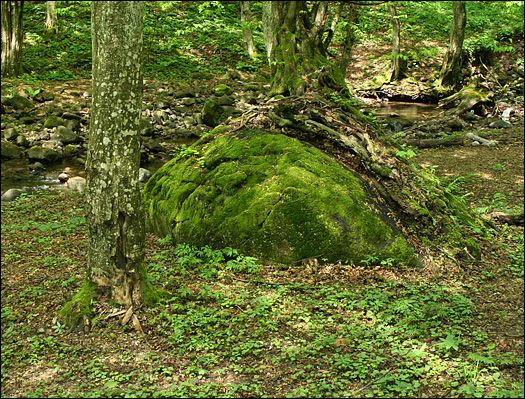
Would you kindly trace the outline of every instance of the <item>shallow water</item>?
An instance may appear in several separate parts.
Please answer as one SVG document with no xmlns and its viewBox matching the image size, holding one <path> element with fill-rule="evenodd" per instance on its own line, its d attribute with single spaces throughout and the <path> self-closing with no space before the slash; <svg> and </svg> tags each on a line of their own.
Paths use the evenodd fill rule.
<svg viewBox="0 0 525 399">
<path fill-rule="evenodd" d="M 385 101 L 376 106 L 370 108 L 375 113 L 376 117 L 382 119 L 394 116 L 398 116 L 404 119 L 412 121 L 416 121 L 429 118 L 430 117 L 436 116 L 444 110 L 437 108 L 437 104 L 417 103 L 405 102 Z"/>
</svg>

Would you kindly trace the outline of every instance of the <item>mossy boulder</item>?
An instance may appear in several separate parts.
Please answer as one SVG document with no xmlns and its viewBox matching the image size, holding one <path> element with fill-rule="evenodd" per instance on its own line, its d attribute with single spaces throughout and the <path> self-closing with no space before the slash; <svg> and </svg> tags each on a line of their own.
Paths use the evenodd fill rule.
<svg viewBox="0 0 525 399">
<path fill-rule="evenodd" d="M 27 150 L 27 155 L 29 159 L 34 160 L 44 161 L 50 163 L 58 161 L 63 158 L 63 154 L 60 152 L 51 148 L 44 147 L 40 146 L 34 146 Z"/>
<path fill-rule="evenodd" d="M 16 145 L 6 140 L 1 140 L 1 158 L 4 159 L 11 159 L 20 158 L 22 154 L 23 149 Z"/>
<path fill-rule="evenodd" d="M 208 99 L 205 103 L 202 109 L 202 119 L 205 124 L 209 126 L 214 127 L 218 125 L 222 121 L 226 118 L 226 113 L 223 107 L 214 99 Z"/>
<path fill-rule="evenodd" d="M 5 100 L 5 104 L 17 110 L 21 110 L 30 109 L 34 107 L 34 106 L 33 102 L 29 99 L 20 95 L 15 95 Z"/>
<path fill-rule="evenodd" d="M 288 263 L 311 257 L 357 264 L 371 255 L 381 260 L 390 258 L 396 264 L 415 265 L 417 261 L 414 250 L 396 228 L 394 224 L 369 195 L 362 180 L 328 156 L 311 145 L 281 134 L 272 134 L 259 131 L 239 131 L 207 135 L 160 168 L 150 179 L 143 190 L 148 228 L 163 237 L 170 233 L 176 243 L 184 242 L 196 245 L 209 245 L 216 248 L 231 246 L 260 259 Z"/>
<path fill-rule="evenodd" d="M 214 87 L 214 94 L 217 96 L 229 95 L 230 94 L 233 92 L 232 88 L 225 84 L 220 84 Z"/>
<path fill-rule="evenodd" d="M 52 128 L 65 125 L 65 120 L 62 118 L 58 116 L 54 115 L 50 115 L 45 121 L 44 123 L 44 127 L 47 128 Z"/>
</svg>

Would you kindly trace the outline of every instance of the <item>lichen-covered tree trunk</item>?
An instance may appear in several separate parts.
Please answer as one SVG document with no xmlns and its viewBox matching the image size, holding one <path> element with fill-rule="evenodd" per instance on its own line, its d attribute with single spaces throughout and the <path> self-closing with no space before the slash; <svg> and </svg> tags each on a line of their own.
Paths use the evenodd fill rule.
<svg viewBox="0 0 525 399">
<path fill-rule="evenodd" d="M 56 28 L 56 21 L 57 17 L 56 12 L 56 1 L 47 1 L 46 4 L 46 12 L 45 29 L 46 31 L 50 31 Z"/>
<path fill-rule="evenodd" d="M 450 35 L 450 40 L 449 45 L 436 85 L 439 88 L 456 88 L 462 78 L 461 71 L 463 59 L 463 48 L 462 48 L 464 39 L 466 22 L 466 7 L 464 1 L 453 1 L 453 20 Z"/>
<path fill-rule="evenodd" d="M 392 60 L 391 71 L 389 79 L 391 81 L 396 81 L 400 80 L 403 76 L 403 64 L 401 59 L 400 44 L 400 25 L 399 18 L 397 14 L 396 6 L 390 4 L 388 7 L 392 18 L 392 54 Z"/>
<path fill-rule="evenodd" d="M 1 62 L 1 77 L 8 77 L 20 75 L 21 69 L 21 60 L 23 36 L 23 26 L 22 22 L 23 8 L 23 1 L 1 1 L 1 23 L 2 39 Z"/>
<path fill-rule="evenodd" d="M 143 19 L 143 3 L 132 1 L 113 2 L 109 1 L 92 2 L 93 89 L 93 98 L 87 160 L 87 217 L 89 230 L 88 269 L 89 280 L 96 285 L 98 292 L 106 295 L 120 304 L 137 306 L 142 302 L 141 291 L 141 267 L 144 255 L 144 224 L 138 176 L 140 161 L 140 132 L 139 125 L 142 101 L 142 75 L 141 70 Z"/>
<path fill-rule="evenodd" d="M 329 61 L 324 53 L 323 34 L 327 20 L 328 3 L 321 2 L 309 10 L 305 1 L 276 1 L 271 3 L 271 25 L 272 29 L 270 63 L 272 70 L 272 77 L 270 95 L 301 95 L 308 89 L 326 87 L 338 91 L 348 91 L 343 75 L 337 65 Z"/>
<path fill-rule="evenodd" d="M 253 39 L 252 30 L 250 24 L 252 19 L 252 15 L 250 9 L 250 1 L 240 1 L 241 15 L 241 24 L 243 28 L 243 32 L 245 44 L 247 51 L 249 56 L 253 59 L 257 58 L 257 54 Z"/>
</svg>

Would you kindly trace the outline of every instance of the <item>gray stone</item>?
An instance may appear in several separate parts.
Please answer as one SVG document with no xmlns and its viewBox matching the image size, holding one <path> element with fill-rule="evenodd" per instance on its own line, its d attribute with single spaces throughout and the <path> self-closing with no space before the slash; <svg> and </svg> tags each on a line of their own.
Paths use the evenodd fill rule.
<svg viewBox="0 0 525 399">
<path fill-rule="evenodd" d="M 218 97 L 216 101 L 217 101 L 217 104 L 224 106 L 230 106 L 234 104 L 235 102 L 232 96 L 224 95 L 225 96 Z"/>
<path fill-rule="evenodd" d="M 80 121 L 82 120 L 82 116 L 78 114 L 70 112 L 65 112 L 62 114 L 62 118 L 65 119 L 72 120 L 76 120 Z"/>
<path fill-rule="evenodd" d="M 195 104 L 196 102 L 197 101 L 193 98 L 186 97 L 181 100 L 182 104 L 187 105 L 185 106 L 190 106 Z"/>
<path fill-rule="evenodd" d="M 70 178 L 67 181 L 67 186 L 70 190 L 82 192 L 85 189 L 86 181 L 87 180 L 82 177 L 78 176 Z"/>
<path fill-rule="evenodd" d="M 58 126 L 56 129 L 55 136 L 54 138 L 60 141 L 64 144 L 66 144 L 77 143 L 81 141 L 80 136 L 72 130 L 64 126 Z"/>
<path fill-rule="evenodd" d="M 10 140 L 15 139 L 18 135 L 18 133 L 14 127 L 12 127 L 5 129 L 3 132 L 3 138 Z"/>
<path fill-rule="evenodd" d="M 4 104 L 18 110 L 30 109 L 34 107 L 34 106 L 33 102 L 29 99 L 25 97 L 19 95 L 15 95 L 5 100 Z"/>
<path fill-rule="evenodd" d="M 16 138 L 16 144 L 22 147 L 27 148 L 29 145 L 29 143 L 25 135 L 18 135 Z"/>
<path fill-rule="evenodd" d="M 35 146 L 30 148 L 27 152 L 28 158 L 33 160 L 37 160 L 47 162 L 55 162 L 61 160 L 63 157 L 62 153 L 52 148 L 45 147 L 41 146 Z"/>
<path fill-rule="evenodd" d="M 140 168 L 139 171 L 139 181 L 143 183 L 145 183 L 151 176 L 151 172 L 148 170 L 144 168 Z"/>
<path fill-rule="evenodd" d="M 1 140 L 1 158 L 4 159 L 11 159 L 20 158 L 21 155 L 23 150 L 15 144 L 10 142 L 6 140 Z"/>
<path fill-rule="evenodd" d="M 45 120 L 44 125 L 45 128 L 53 128 L 58 126 L 62 126 L 65 124 L 65 120 L 62 118 L 55 115 L 51 115 Z"/>
<path fill-rule="evenodd" d="M 491 128 L 507 128 L 512 126 L 511 123 L 508 122 L 500 119 L 500 120 L 495 121 L 490 123 L 489 126 Z"/>
<path fill-rule="evenodd" d="M 63 183 L 67 181 L 69 179 L 69 175 L 67 173 L 63 172 L 58 175 L 58 180 Z"/>
<path fill-rule="evenodd" d="M 76 156 L 80 153 L 80 145 L 66 144 L 63 149 L 63 154 L 65 158 L 72 158 Z"/>
<path fill-rule="evenodd" d="M 44 170 L 45 170 L 45 168 L 43 164 L 39 162 L 34 162 L 34 163 L 29 165 L 29 169 L 34 172 L 40 172 Z"/>
<path fill-rule="evenodd" d="M 1 200 L 4 201 L 11 201 L 13 200 L 25 192 L 24 190 L 12 188 L 12 189 L 7 190 L 3 195 L 2 193 Z"/>
</svg>

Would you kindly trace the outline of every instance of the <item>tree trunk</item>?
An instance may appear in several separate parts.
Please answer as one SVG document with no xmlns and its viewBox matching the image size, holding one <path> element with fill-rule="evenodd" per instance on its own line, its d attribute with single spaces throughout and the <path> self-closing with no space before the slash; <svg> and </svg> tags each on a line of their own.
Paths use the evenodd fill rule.
<svg viewBox="0 0 525 399">
<path fill-rule="evenodd" d="M 142 77 L 141 66 L 143 31 L 143 3 L 132 1 L 113 2 L 109 1 L 92 2 L 93 89 L 93 95 L 87 157 L 87 217 L 89 229 L 88 278 L 97 288 L 97 292 L 106 295 L 117 303 L 137 307 L 142 303 L 141 282 L 141 268 L 144 255 L 144 224 L 138 175 L 140 163 L 140 121 L 142 102 Z"/>
<path fill-rule="evenodd" d="M 266 48 L 267 60 L 269 65 L 271 65 L 271 54 L 273 46 L 274 36 L 274 22 L 272 16 L 272 2 L 266 1 L 262 1 L 262 14 L 263 36 Z"/>
<path fill-rule="evenodd" d="M 50 31 L 55 29 L 56 21 L 57 17 L 56 12 L 56 1 L 47 1 L 46 4 L 46 12 L 45 29 L 46 31 Z"/>
<path fill-rule="evenodd" d="M 345 36 L 342 53 L 338 65 L 345 75 L 351 60 L 352 50 L 355 44 L 356 40 L 356 36 L 355 31 L 359 16 L 358 11 L 357 5 L 352 3 L 346 4 L 343 2 L 340 3 L 343 8 L 346 5 L 348 7 L 348 11 L 345 17 Z"/>
<path fill-rule="evenodd" d="M 391 71 L 389 81 L 397 81 L 401 79 L 404 74 L 403 67 L 403 63 L 401 59 L 400 44 L 400 24 L 395 5 L 388 5 L 389 9 L 392 19 L 392 60 Z"/>
<path fill-rule="evenodd" d="M 327 2 L 321 2 L 310 11 L 304 1 L 274 1 L 270 5 L 272 30 L 270 61 L 272 72 L 272 78 L 270 94 L 297 95 L 304 94 L 306 89 L 326 87 L 341 92 L 348 92 L 343 74 L 337 66 L 329 61 L 325 56 L 322 37 L 327 19 Z"/>
<path fill-rule="evenodd" d="M 466 7 L 464 1 L 453 1 L 453 19 L 448 50 L 437 81 L 436 86 L 439 87 L 456 89 L 462 77 L 461 72 L 463 57 L 463 50 L 462 48 L 464 39 L 466 22 Z"/>
<path fill-rule="evenodd" d="M 23 27 L 22 23 L 23 7 L 23 1 L 1 1 L 1 22 L 2 40 L 1 63 L 1 77 L 7 77 L 18 76 L 21 71 L 21 60 L 23 37 Z"/>
<path fill-rule="evenodd" d="M 240 1 L 241 11 L 241 24 L 243 28 L 243 32 L 246 48 L 250 58 L 255 59 L 257 58 L 257 54 L 254 43 L 253 39 L 252 30 L 250 24 L 252 19 L 252 15 L 250 9 L 250 1 Z"/>
</svg>

